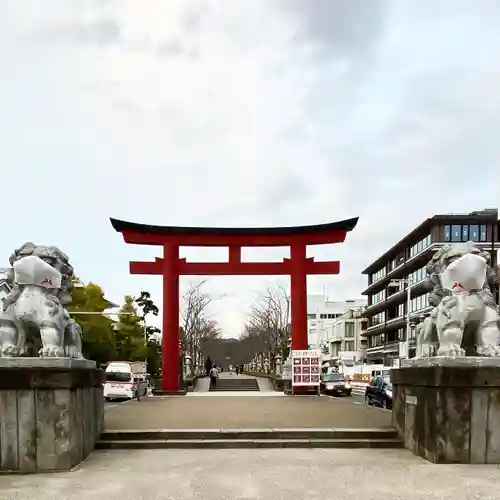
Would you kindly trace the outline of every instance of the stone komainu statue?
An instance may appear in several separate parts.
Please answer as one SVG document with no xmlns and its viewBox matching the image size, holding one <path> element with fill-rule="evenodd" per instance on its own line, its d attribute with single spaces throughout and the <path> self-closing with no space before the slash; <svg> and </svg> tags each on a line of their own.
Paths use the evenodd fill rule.
<svg viewBox="0 0 500 500">
<path fill-rule="evenodd" d="M 490 264 L 491 258 L 489 253 L 484 251 L 474 243 L 470 242 L 447 245 L 436 252 L 427 267 L 429 295 L 429 304 L 434 307 L 429 316 L 420 318 L 421 322 L 417 326 L 417 357 L 427 357 L 432 355 L 432 350 L 436 347 L 438 356 L 462 356 L 466 355 L 493 356 L 500 356 L 500 323 L 499 310 L 492 293 L 495 274 Z"/>
<path fill-rule="evenodd" d="M 68 256 L 56 247 L 25 243 L 11 255 L 9 262 L 12 267 L 8 280 L 11 287 L 10 293 L 5 297 L 0 317 L 0 357 L 15 357 L 25 355 L 28 344 L 41 345 L 38 354 L 43 357 L 60 357 L 83 358 L 81 332 L 79 325 L 70 317 L 66 307 L 71 301 L 73 267 L 70 265 Z"/>
</svg>

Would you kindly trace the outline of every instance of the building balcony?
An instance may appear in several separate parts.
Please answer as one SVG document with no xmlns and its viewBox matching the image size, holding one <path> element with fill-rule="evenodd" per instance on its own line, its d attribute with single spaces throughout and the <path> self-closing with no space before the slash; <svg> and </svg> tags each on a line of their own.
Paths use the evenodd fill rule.
<svg viewBox="0 0 500 500">
<path fill-rule="evenodd" d="M 370 347 L 365 350 L 365 355 L 376 354 L 381 353 L 384 351 L 384 347 L 383 345 L 379 345 L 381 346 Z"/>
<path fill-rule="evenodd" d="M 391 329 L 398 328 L 405 325 L 407 320 L 406 315 L 404 315 L 386 321 L 369 327 L 360 334 L 364 337 L 368 337 L 382 333 L 386 330 Z M 413 320 L 423 314 L 428 314 L 433 309 L 432 305 L 427 307 L 410 313 L 410 320 Z"/>
<path fill-rule="evenodd" d="M 393 341 L 382 344 L 378 346 L 367 348 L 365 351 L 365 355 L 382 354 L 392 354 L 399 353 L 400 342 L 404 341 Z M 415 348 L 416 344 L 416 339 L 410 339 L 409 344 L 409 349 Z"/>
<path fill-rule="evenodd" d="M 375 290 L 384 288 L 390 280 L 405 277 L 404 272 L 407 268 L 416 264 L 425 257 L 430 261 L 430 254 L 442 247 L 445 243 L 433 243 L 417 254 L 413 256 L 387 273 L 385 276 L 374 282 L 369 285 L 362 295 L 368 295 L 374 293 Z"/>
<path fill-rule="evenodd" d="M 404 302 L 407 295 L 407 287 L 390 295 L 385 299 L 375 304 L 370 305 L 366 307 L 364 314 L 366 316 L 370 316 L 380 311 L 385 309 L 390 306 L 395 302 L 400 303 Z M 416 295 L 417 296 L 423 294 L 427 289 L 427 278 L 419 281 L 411 286 L 411 292 L 412 296 Z"/>
</svg>

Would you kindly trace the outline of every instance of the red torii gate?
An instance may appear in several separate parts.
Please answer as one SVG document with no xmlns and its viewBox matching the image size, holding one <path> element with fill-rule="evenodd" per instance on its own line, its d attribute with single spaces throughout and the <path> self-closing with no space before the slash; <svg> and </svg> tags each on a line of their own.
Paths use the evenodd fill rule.
<svg viewBox="0 0 500 500">
<path fill-rule="evenodd" d="M 116 231 L 121 233 L 126 243 L 163 246 L 163 258 L 156 258 L 154 262 L 130 262 L 130 274 L 162 275 L 163 279 L 162 370 L 162 389 L 166 394 L 180 391 L 179 300 L 179 275 L 291 275 L 291 323 L 292 349 L 303 350 L 308 348 L 307 315 L 307 275 L 338 274 L 340 270 L 340 261 L 322 262 L 315 262 L 314 258 L 306 258 L 306 246 L 344 242 L 348 232 L 355 228 L 358 218 L 319 225 L 288 227 L 260 228 L 219 228 L 197 227 L 159 226 L 134 223 L 111 218 L 111 224 Z M 226 263 L 209 262 L 205 263 L 189 262 L 184 258 L 179 258 L 179 249 L 182 246 L 228 247 L 229 259 Z M 290 258 L 286 258 L 281 262 L 241 262 L 241 251 L 242 247 L 285 247 L 290 247 Z"/>
</svg>

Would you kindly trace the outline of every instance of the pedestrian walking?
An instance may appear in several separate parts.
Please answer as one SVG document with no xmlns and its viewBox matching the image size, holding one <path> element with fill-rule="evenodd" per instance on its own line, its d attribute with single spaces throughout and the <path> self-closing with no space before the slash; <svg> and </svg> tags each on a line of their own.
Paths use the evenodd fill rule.
<svg viewBox="0 0 500 500">
<path fill-rule="evenodd" d="M 216 365 L 215 365 L 211 368 L 210 373 L 210 388 L 215 388 L 217 384 L 217 380 L 219 376 L 219 373 Z"/>
</svg>

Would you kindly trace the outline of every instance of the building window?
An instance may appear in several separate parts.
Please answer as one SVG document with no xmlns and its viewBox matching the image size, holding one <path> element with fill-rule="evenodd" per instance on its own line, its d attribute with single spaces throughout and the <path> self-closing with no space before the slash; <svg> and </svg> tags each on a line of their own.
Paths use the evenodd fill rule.
<svg viewBox="0 0 500 500">
<path fill-rule="evenodd" d="M 307 317 L 309 320 L 313 320 L 316 319 L 316 315 L 314 314 L 308 314 Z"/>
<path fill-rule="evenodd" d="M 384 277 L 386 276 L 386 268 L 385 267 L 372 274 L 372 284 L 378 281 Z"/>
<path fill-rule="evenodd" d="M 346 322 L 345 325 L 345 337 L 348 338 L 354 338 L 354 323 L 352 322 Z"/>
<path fill-rule="evenodd" d="M 408 340 L 415 340 L 416 338 L 416 325 L 412 325 L 410 328 L 410 336 Z"/>
<path fill-rule="evenodd" d="M 398 317 L 404 316 L 405 312 L 405 305 L 406 304 L 402 303 L 398 305 Z"/>
<path fill-rule="evenodd" d="M 368 337 L 368 347 L 373 348 L 382 346 L 384 343 L 382 335 L 376 335 L 374 336 Z"/>
<path fill-rule="evenodd" d="M 400 329 L 399 334 L 399 340 L 401 341 L 405 341 L 406 337 L 406 325 L 405 327 Z"/>
<path fill-rule="evenodd" d="M 445 236 L 444 238 L 445 242 L 465 242 L 469 241 L 478 242 L 483 242 L 487 241 L 487 225 L 480 225 L 474 224 L 470 225 L 465 224 L 461 225 L 445 225 Z"/>
<path fill-rule="evenodd" d="M 346 341 L 345 344 L 345 351 L 354 351 L 355 349 L 354 341 Z"/>
<path fill-rule="evenodd" d="M 486 242 L 487 240 L 487 225 L 480 225 L 480 241 L 482 242 Z"/>
<path fill-rule="evenodd" d="M 386 296 L 386 292 L 387 291 L 383 290 L 371 296 L 371 305 L 373 305 L 385 300 Z"/>
<path fill-rule="evenodd" d="M 383 311 L 371 317 L 371 325 L 373 326 L 384 323 L 385 321 L 385 317 L 386 311 Z"/>
<path fill-rule="evenodd" d="M 427 293 L 412 299 L 410 305 L 411 305 L 410 310 L 410 312 L 415 312 L 424 309 L 428 306 L 428 300 L 429 294 Z"/>
<path fill-rule="evenodd" d="M 479 236 L 480 238 L 479 231 L 479 225 L 475 224 L 470 226 L 470 233 L 469 237 L 471 241 L 475 242 L 479 242 Z"/>
<path fill-rule="evenodd" d="M 451 241 L 454 242 L 461 242 L 462 240 L 462 226 L 460 225 L 452 225 L 451 228 Z"/>
<path fill-rule="evenodd" d="M 411 247 L 410 246 L 409 253 L 409 258 L 413 257 L 431 245 L 431 236 L 430 234 L 426 236 L 426 237 L 419 241 Z"/>
</svg>

